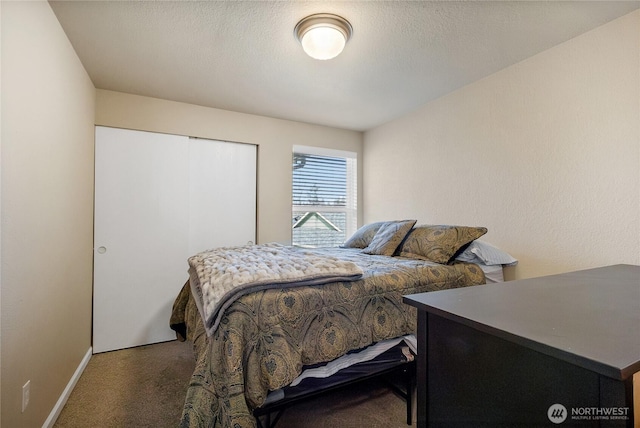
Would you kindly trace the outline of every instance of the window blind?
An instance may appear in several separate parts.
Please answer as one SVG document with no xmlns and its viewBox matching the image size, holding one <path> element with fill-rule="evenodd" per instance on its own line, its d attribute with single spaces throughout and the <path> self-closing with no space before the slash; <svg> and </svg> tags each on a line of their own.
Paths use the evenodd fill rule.
<svg viewBox="0 0 640 428">
<path fill-rule="evenodd" d="M 292 222 L 292 245 L 308 247 L 323 247 L 338 246 L 342 244 L 346 238 L 352 234 L 357 224 L 356 189 L 356 161 L 355 156 L 329 156 L 313 154 L 297 151 L 293 153 Z"/>
<path fill-rule="evenodd" d="M 347 188 L 346 158 L 340 158 L 294 153 L 293 188 L 293 205 L 346 206 Z"/>
</svg>

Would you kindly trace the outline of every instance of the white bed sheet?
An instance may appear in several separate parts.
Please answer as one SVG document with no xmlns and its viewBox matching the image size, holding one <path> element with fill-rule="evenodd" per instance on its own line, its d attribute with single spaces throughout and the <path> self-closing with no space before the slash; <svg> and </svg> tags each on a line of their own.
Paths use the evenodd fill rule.
<svg viewBox="0 0 640 428">
<path fill-rule="evenodd" d="M 482 269 L 485 274 L 486 282 L 491 283 L 503 282 L 504 280 L 503 265 L 491 265 L 477 264 Z"/>
</svg>

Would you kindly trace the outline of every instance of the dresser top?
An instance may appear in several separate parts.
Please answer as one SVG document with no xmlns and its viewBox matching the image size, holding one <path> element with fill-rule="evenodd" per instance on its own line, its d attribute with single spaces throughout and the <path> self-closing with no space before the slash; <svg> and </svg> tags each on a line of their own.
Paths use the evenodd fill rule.
<svg viewBox="0 0 640 428">
<path fill-rule="evenodd" d="M 404 297 L 404 302 L 419 309 L 468 326 L 618 380 L 623 380 L 640 370 L 640 266 L 628 265 L 616 265 L 529 279 L 409 295 Z"/>
</svg>

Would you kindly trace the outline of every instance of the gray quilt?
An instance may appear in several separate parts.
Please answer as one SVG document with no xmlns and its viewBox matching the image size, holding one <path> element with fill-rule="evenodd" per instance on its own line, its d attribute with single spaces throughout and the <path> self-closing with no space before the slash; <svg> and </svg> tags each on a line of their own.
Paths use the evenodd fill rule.
<svg viewBox="0 0 640 428">
<path fill-rule="evenodd" d="M 242 295 L 271 288 L 284 288 L 296 286 L 317 285 L 339 281 L 352 281 L 362 277 L 363 272 L 355 263 L 310 250 L 270 243 L 270 244 L 217 248 L 203 252 L 189 258 L 190 284 L 208 334 L 212 335 L 219 324 L 223 311 Z"/>
</svg>

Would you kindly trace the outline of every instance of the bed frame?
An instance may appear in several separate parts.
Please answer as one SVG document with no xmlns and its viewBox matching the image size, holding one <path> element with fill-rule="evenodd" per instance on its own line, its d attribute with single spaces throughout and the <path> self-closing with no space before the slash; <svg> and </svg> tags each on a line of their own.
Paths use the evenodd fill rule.
<svg viewBox="0 0 640 428">
<path fill-rule="evenodd" d="M 271 402 L 267 397 L 267 404 L 253 411 L 259 428 L 274 428 L 285 410 L 300 403 L 339 389 L 346 388 L 357 383 L 376 378 L 383 378 L 392 390 L 406 401 L 406 417 L 407 425 L 412 425 L 412 403 L 413 395 L 416 385 L 416 364 L 415 359 L 409 361 L 403 356 L 402 348 L 406 344 L 400 343 L 372 360 L 359 363 L 341 370 L 330 377 L 322 379 L 312 378 L 307 378 L 294 387 L 290 386 L 283 388 L 284 398 Z M 390 379 L 401 379 L 402 387 L 395 382 Z"/>
</svg>

